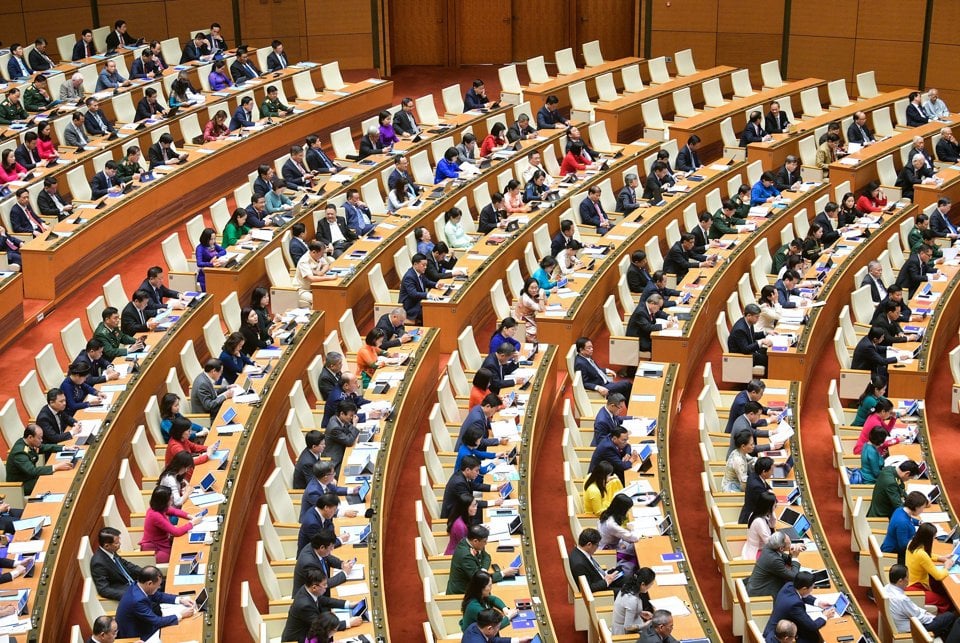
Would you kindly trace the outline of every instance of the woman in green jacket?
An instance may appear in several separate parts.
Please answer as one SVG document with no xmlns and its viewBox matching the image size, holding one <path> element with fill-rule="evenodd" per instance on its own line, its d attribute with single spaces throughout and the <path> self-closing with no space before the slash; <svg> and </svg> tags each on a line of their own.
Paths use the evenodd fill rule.
<svg viewBox="0 0 960 643">
<path fill-rule="evenodd" d="M 461 607 L 463 614 L 460 624 L 461 630 L 465 631 L 476 619 L 478 612 L 487 609 L 492 609 L 502 614 L 501 627 L 506 627 L 517 611 L 508 608 L 502 600 L 492 594 L 493 580 L 490 574 L 483 570 L 478 570 L 474 575 L 465 591 Z"/>
<path fill-rule="evenodd" d="M 864 484 L 871 483 L 875 483 L 878 476 L 883 466 L 884 459 L 878 451 L 888 437 L 886 430 L 881 426 L 876 426 L 871 431 L 869 437 L 869 442 L 865 444 L 861 453 L 861 469 L 862 481 Z"/>
<path fill-rule="evenodd" d="M 226 248 L 234 245 L 238 242 L 240 238 L 246 235 L 250 232 L 250 228 L 245 225 L 247 214 L 246 210 L 237 207 L 233 212 L 223 231 L 223 247 Z"/>
</svg>

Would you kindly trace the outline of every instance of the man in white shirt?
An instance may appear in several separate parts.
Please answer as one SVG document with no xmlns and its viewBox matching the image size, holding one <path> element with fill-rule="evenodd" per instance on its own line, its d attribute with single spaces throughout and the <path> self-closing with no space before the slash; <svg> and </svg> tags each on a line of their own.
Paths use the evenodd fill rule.
<svg viewBox="0 0 960 643">
<path fill-rule="evenodd" d="M 299 303 L 304 306 L 312 307 L 313 298 L 310 284 L 335 279 L 335 277 L 326 274 L 330 265 L 325 261 L 326 253 L 326 246 L 322 241 L 314 240 L 308 243 L 308 252 L 302 256 L 296 267 L 296 279 L 298 287 Z"/>
<path fill-rule="evenodd" d="M 555 179 L 549 173 L 543 164 L 541 155 L 539 151 L 532 151 L 528 153 L 528 166 L 523 172 L 523 180 L 524 184 L 529 183 L 532 179 L 534 173 L 538 170 L 542 170 L 545 176 L 543 184 L 549 187 Z"/>
<path fill-rule="evenodd" d="M 943 639 L 945 643 L 960 643 L 960 625 L 956 623 L 957 615 L 951 611 L 935 616 L 918 605 L 904 593 L 908 583 L 908 569 L 903 565 L 896 564 L 891 567 L 889 573 L 889 583 L 883 587 L 883 591 L 888 603 L 890 612 L 898 632 L 903 633 L 910 633 L 910 618 L 915 617 L 923 624 L 926 630 Z"/>
<path fill-rule="evenodd" d="M 938 89 L 932 88 L 928 89 L 928 100 L 923 105 L 923 110 L 930 120 L 945 120 L 949 118 L 949 110 L 943 101 L 939 99 Z"/>
</svg>

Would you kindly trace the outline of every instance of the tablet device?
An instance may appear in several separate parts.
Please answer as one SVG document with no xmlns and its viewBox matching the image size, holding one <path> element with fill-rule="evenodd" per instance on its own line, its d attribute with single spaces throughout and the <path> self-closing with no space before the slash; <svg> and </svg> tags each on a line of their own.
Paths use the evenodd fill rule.
<svg viewBox="0 0 960 643">
<path fill-rule="evenodd" d="M 837 616 L 843 616 L 848 608 L 850 604 L 850 602 L 848 598 L 845 594 L 841 593 L 838 598 L 834 606 Z"/>
<path fill-rule="evenodd" d="M 521 555 L 517 555 L 515 559 L 511 562 L 509 566 L 512 568 L 519 569 L 522 567 L 522 559 Z"/>
<path fill-rule="evenodd" d="M 501 498 L 505 499 L 509 497 L 513 490 L 512 483 L 508 481 L 500 492 Z"/>
<path fill-rule="evenodd" d="M 224 424 L 230 424 L 236 416 L 237 412 L 235 408 L 231 407 L 224 412 L 222 420 Z"/>
<path fill-rule="evenodd" d="M 204 491 L 208 491 L 212 489 L 216 481 L 216 479 L 213 473 L 209 473 L 200 481 L 199 485 Z"/>
<path fill-rule="evenodd" d="M 209 598 L 206 588 L 203 588 L 197 596 L 195 600 L 196 610 L 197 612 L 201 612 L 206 610 L 207 603 Z"/>
<path fill-rule="evenodd" d="M 359 601 L 351 610 L 351 617 L 363 617 L 367 611 L 367 600 L 364 598 Z"/>
</svg>

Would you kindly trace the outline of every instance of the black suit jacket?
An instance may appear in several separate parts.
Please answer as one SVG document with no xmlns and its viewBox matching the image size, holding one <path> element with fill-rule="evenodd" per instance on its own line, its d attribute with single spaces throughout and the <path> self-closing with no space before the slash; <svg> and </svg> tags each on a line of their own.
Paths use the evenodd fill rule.
<svg viewBox="0 0 960 643">
<path fill-rule="evenodd" d="M 104 598 L 119 601 L 129 586 L 127 581 L 115 563 L 99 546 L 92 556 L 90 561 L 91 575 L 99 595 Z M 117 560 L 135 581 L 141 568 L 133 563 L 117 556 Z"/>
<path fill-rule="evenodd" d="M 321 149 L 309 148 L 305 155 L 305 161 L 308 168 L 312 171 L 327 173 L 334 173 L 337 169 L 335 162 Z"/>
<path fill-rule="evenodd" d="M 694 171 L 697 167 L 701 166 L 698 156 L 688 145 L 684 145 L 679 151 L 675 161 L 675 167 L 677 171 L 689 172 Z"/>
<path fill-rule="evenodd" d="M 180 296 L 178 292 L 170 289 L 162 284 L 156 289 L 145 279 L 141 284 L 138 289 L 147 292 L 150 297 L 145 312 L 153 313 L 149 316 L 155 316 L 157 309 L 164 308 L 163 298 L 175 298 Z"/>
<path fill-rule="evenodd" d="M 650 273 L 646 270 L 640 269 L 631 263 L 626 272 L 628 287 L 631 293 L 642 293 L 651 278 Z"/>
<path fill-rule="evenodd" d="M 235 83 L 242 79 L 246 79 L 259 77 L 262 74 L 248 57 L 247 65 L 252 68 L 252 72 L 247 69 L 246 66 L 242 65 L 239 61 L 235 61 L 230 67 L 230 74 Z"/>
<path fill-rule="evenodd" d="M 383 154 L 384 148 L 374 143 L 370 137 L 365 135 L 360 139 L 359 152 L 359 158 L 362 159 L 374 154 Z"/>
<path fill-rule="evenodd" d="M 324 366 L 318 379 L 318 388 L 321 394 L 322 399 L 326 401 L 332 389 L 341 385 L 341 377 L 334 373 L 325 367 Z"/>
<path fill-rule="evenodd" d="M 258 176 L 255 180 L 253 184 L 252 190 L 255 195 L 264 195 L 268 192 L 272 190 L 272 186 L 270 182 Z"/>
<path fill-rule="evenodd" d="M 164 165 L 170 160 L 178 158 L 178 155 L 170 148 L 164 149 L 161 144 L 158 142 L 150 146 L 148 152 L 148 156 L 150 164 L 150 168 L 152 169 L 160 165 Z"/>
<path fill-rule="evenodd" d="M 306 185 L 306 180 L 304 172 L 294 163 L 292 159 L 288 159 L 283 165 L 281 169 L 282 178 L 289 189 L 295 190 Z"/>
<path fill-rule="evenodd" d="M 319 558 L 309 544 L 299 552 L 297 557 L 294 572 L 292 592 L 296 594 L 301 587 L 305 584 L 307 571 L 311 569 L 317 569 L 323 572 L 328 579 L 327 584 L 327 591 L 324 596 L 329 597 L 330 589 L 346 582 L 346 575 L 337 570 L 342 570 L 342 561 L 331 553 L 323 559 Z M 331 607 L 342 608 L 345 602 L 327 598 L 332 602 L 341 604 L 337 605 L 327 604 Z"/>
<path fill-rule="evenodd" d="M 748 123 L 741 135 L 740 142 L 740 147 L 746 147 L 750 143 L 758 143 L 763 141 L 763 137 L 766 135 L 766 131 L 758 125 L 754 123 Z"/>
<path fill-rule="evenodd" d="M 646 303 L 641 303 L 635 309 L 630 318 L 625 332 L 627 336 L 634 337 L 638 337 L 639 350 L 643 352 L 650 352 L 652 348 L 652 344 L 651 333 L 659 328 L 647 307 Z"/>
<path fill-rule="evenodd" d="M 151 104 L 145 96 L 138 103 L 135 114 L 135 121 L 138 121 L 151 118 L 158 114 L 162 114 L 162 106 L 159 101 Z"/>
<path fill-rule="evenodd" d="M 886 348 L 877 346 L 866 336 L 860 340 L 855 348 L 852 358 L 851 365 L 851 369 L 862 370 L 866 370 L 881 378 L 885 381 L 887 376 L 887 365 L 896 363 L 897 357 L 886 357 Z"/>
<path fill-rule="evenodd" d="M 204 43 L 198 47 L 192 39 L 183 49 L 180 64 L 183 65 L 195 61 L 199 61 L 202 56 L 206 56 L 210 54 L 208 46 Z"/>
<path fill-rule="evenodd" d="M 786 114 L 781 110 L 776 116 L 771 112 L 767 112 L 765 119 L 765 128 L 768 133 L 783 133 L 789 126 L 789 121 Z"/>
<path fill-rule="evenodd" d="M 960 145 L 942 138 L 936 145 L 936 154 L 938 159 L 942 162 L 956 163 L 960 159 Z"/>
<path fill-rule="evenodd" d="M 149 328 L 146 326 L 145 322 L 156 315 L 156 309 L 152 313 L 146 308 L 142 311 L 144 322 L 141 324 L 140 315 L 131 301 L 124 308 L 121 314 L 121 329 L 124 334 L 132 335 L 139 333 L 149 332 Z"/>
<path fill-rule="evenodd" d="M 28 170 L 33 170 L 39 164 L 43 162 L 36 148 L 32 151 L 27 148 L 25 144 L 19 144 L 15 150 L 15 158 L 16 162 L 23 166 Z"/>
<path fill-rule="evenodd" d="M 267 57 L 267 69 L 271 72 L 277 71 L 290 66 L 290 64 L 285 53 L 278 56 L 276 52 L 271 52 Z"/>
<path fill-rule="evenodd" d="M 918 255 L 914 252 L 907 260 L 902 267 L 896 281 L 896 285 L 901 289 L 906 288 L 909 292 L 909 297 L 913 297 L 916 291 L 926 279 L 925 275 L 929 273 L 935 272 L 936 269 L 930 269 L 920 261 Z"/>
<path fill-rule="evenodd" d="M 692 252 L 696 254 L 704 254 L 709 244 L 708 232 L 703 230 L 701 226 L 698 225 L 689 231 L 690 234 L 694 235 L 695 239 L 693 249 L 692 247 Z"/>
<path fill-rule="evenodd" d="M 581 576 L 585 577 L 592 592 L 597 592 L 609 589 L 605 579 L 592 563 L 585 553 L 581 551 L 578 547 L 574 547 L 570 552 L 568 558 L 570 570 L 573 577 L 577 579 Z"/>
<path fill-rule="evenodd" d="M 909 127 L 913 127 L 925 124 L 929 122 L 929 119 L 920 107 L 912 103 L 909 103 L 906 109 L 906 125 Z"/>
<path fill-rule="evenodd" d="M 784 164 L 777 172 L 775 176 L 775 186 L 780 192 L 790 189 L 794 183 L 801 182 L 801 175 L 799 167 L 793 172 L 788 171 L 788 170 Z"/>
<path fill-rule="evenodd" d="M 402 109 L 396 113 L 393 120 L 393 126 L 396 133 L 403 133 L 411 135 L 418 133 L 419 129 L 411 113 L 408 113 Z"/>
<path fill-rule="evenodd" d="M 391 348 L 396 347 L 401 345 L 400 337 L 405 333 L 404 326 L 395 327 L 391 322 L 389 314 L 383 314 L 377 322 L 376 327 L 384 332 L 384 339 L 381 345 L 381 349 L 385 350 Z"/>
<path fill-rule="evenodd" d="M 317 227 L 316 239 L 323 241 L 328 245 L 332 245 L 332 237 L 329 222 L 324 218 L 318 222 Z M 358 240 L 357 236 L 352 230 L 348 228 L 344 217 L 337 216 L 337 225 L 341 233 L 349 243 Z"/>
<path fill-rule="evenodd" d="M 642 197 L 650 201 L 651 204 L 659 203 L 662 199 L 662 183 L 652 171 L 646 178 L 644 191 Z"/>
<path fill-rule="evenodd" d="M 697 267 L 700 261 L 706 260 L 706 256 L 695 253 L 692 249 L 689 252 L 684 250 L 680 241 L 676 241 L 670 249 L 664 261 L 663 272 L 668 273 L 675 274 L 679 283 L 692 267 Z"/>
<path fill-rule="evenodd" d="M 108 179 L 102 170 L 96 173 L 90 181 L 92 198 L 97 199 L 106 195 L 111 187 L 115 187 L 120 185 L 120 181 L 115 177 L 108 180 Z"/>
<path fill-rule="evenodd" d="M 84 117 L 84 127 L 87 133 L 91 135 L 96 135 L 108 133 L 114 131 L 113 123 L 101 109 L 97 112 L 104 123 L 105 129 L 101 129 L 100 125 L 95 117 L 93 112 L 88 110 Z"/>
<path fill-rule="evenodd" d="M 501 211 L 497 211 L 491 202 L 482 208 L 479 215 L 478 226 L 478 231 L 484 235 L 496 229 L 501 219 Z"/>
<path fill-rule="evenodd" d="M 490 485 L 478 483 L 479 477 L 472 481 L 467 480 L 461 471 L 457 471 L 450 478 L 445 487 L 441 507 L 441 518 L 447 518 L 454 509 L 461 495 L 473 495 L 473 491 L 478 491 L 487 492 L 491 490 Z M 478 509 L 483 509 L 489 504 L 483 500 L 478 500 Z"/>
<path fill-rule="evenodd" d="M 304 642 L 311 623 L 320 613 L 330 610 L 329 599 L 325 601 L 323 596 L 317 600 L 307 591 L 306 587 L 301 587 L 293 596 L 293 600 L 289 609 L 287 621 L 281 637 L 281 641 L 296 641 L 300 643 Z M 342 620 L 340 629 L 345 629 Z M 338 601 L 341 605 L 344 601 Z"/>
<path fill-rule="evenodd" d="M 36 422 L 41 428 L 43 432 L 43 443 L 48 444 L 56 444 L 68 440 L 72 438 L 72 434 L 69 429 L 74 426 L 77 421 L 65 411 L 55 414 L 46 403 L 36 417 Z M 61 431 L 61 424 L 65 430 Z"/>
<path fill-rule="evenodd" d="M 764 338 L 767 335 L 763 332 L 753 331 L 744 318 L 741 318 L 735 323 L 730 332 L 728 339 L 728 352 L 751 355 L 762 350 L 757 340 Z"/>
<path fill-rule="evenodd" d="M 516 362 L 509 362 L 501 367 L 495 353 L 491 353 L 484 360 L 482 367 L 490 370 L 493 375 L 489 387 L 492 393 L 499 394 L 501 389 L 514 386 L 515 381 L 507 377 L 520 367 Z"/>
<path fill-rule="evenodd" d="M 10 211 L 10 221 L 13 232 L 22 233 L 29 233 L 33 232 L 35 223 L 31 217 L 30 218 L 18 202 L 17 204 L 13 205 Z M 33 213 L 39 219 L 40 217 Z"/>
<path fill-rule="evenodd" d="M 847 134 L 847 141 L 850 143 L 856 143 L 863 144 L 875 140 L 874 134 L 867 125 L 859 126 L 854 122 L 848 127 Z"/>
<path fill-rule="evenodd" d="M 37 197 L 37 203 L 41 214 L 61 218 L 59 211 L 51 195 L 44 190 L 42 190 Z M 68 205 L 72 202 L 70 199 L 58 193 L 58 197 L 64 205 Z"/>
<path fill-rule="evenodd" d="M 748 519 L 754 508 L 759 497 L 766 491 L 771 491 L 771 487 L 751 469 L 748 475 L 744 499 L 744 503 L 738 518 L 738 523 L 743 524 L 748 524 Z"/>
<path fill-rule="evenodd" d="M 881 280 L 876 280 L 868 274 L 866 274 L 860 284 L 860 286 L 870 286 L 872 300 L 876 303 L 880 302 L 886 295 L 886 289 Z"/>
</svg>

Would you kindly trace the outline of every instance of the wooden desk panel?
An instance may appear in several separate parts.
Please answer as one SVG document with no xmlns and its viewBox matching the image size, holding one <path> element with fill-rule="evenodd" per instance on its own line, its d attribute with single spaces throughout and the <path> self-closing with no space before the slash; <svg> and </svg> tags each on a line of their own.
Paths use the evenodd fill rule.
<svg viewBox="0 0 960 643">
<path fill-rule="evenodd" d="M 22 274 L 16 274 L 0 280 L 0 349 L 16 338 L 24 324 L 23 307 L 23 279 Z"/>
<path fill-rule="evenodd" d="M 196 343 L 202 335 L 202 325 L 209 320 L 213 307 L 211 298 L 205 296 L 199 304 L 185 312 L 176 326 L 166 334 L 141 364 L 141 370 L 134 383 L 123 392 L 111 412 L 105 415 L 98 443 L 88 449 L 59 515 L 55 520 L 54 528 L 59 534 L 59 539 L 50 542 L 44 567 L 56 582 L 40 587 L 32 613 L 39 625 L 39 641 L 61 641 L 69 639 L 69 610 L 53 607 L 74 605 L 79 599 L 83 582 L 76 558 L 82 536 L 94 536 L 100 525 L 105 500 L 115 487 L 121 459 L 131 457 L 130 442 L 137 427 L 143 423 L 144 409 L 150 397 L 165 391 L 165 379 L 171 367 L 179 366 L 179 349 L 190 338 Z M 34 492 L 40 493 L 46 490 L 41 483 Z M 56 475 L 46 479 L 56 480 Z"/>
</svg>

